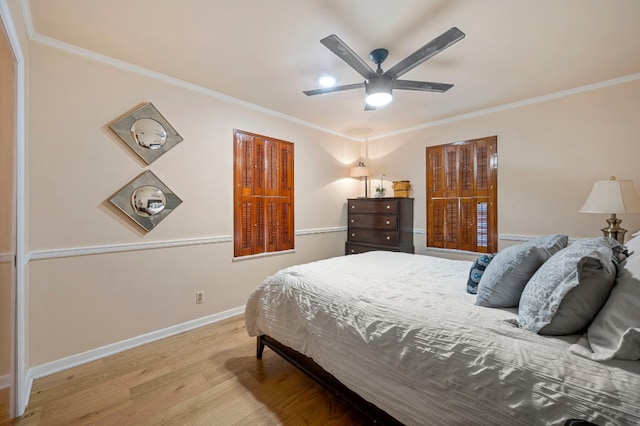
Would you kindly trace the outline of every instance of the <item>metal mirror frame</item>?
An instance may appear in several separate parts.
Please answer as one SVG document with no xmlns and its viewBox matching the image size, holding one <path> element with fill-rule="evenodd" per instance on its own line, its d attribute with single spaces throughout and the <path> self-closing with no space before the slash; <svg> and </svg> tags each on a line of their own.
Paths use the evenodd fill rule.
<svg viewBox="0 0 640 426">
<path fill-rule="evenodd" d="M 182 203 L 182 200 L 176 195 L 161 181 L 151 171 L 147 170 L 123 187 L 114 195 L 108 201 L 118 208 L 137 224 L 147 232 L 151 231 L 157 225 L 173 211 L 176 207 Z M 163 210 L 156 214 L 151 216 L 143 216 L 137 213 L 131 201 L 133 192 L 144 186 L 153 186 L 161 190 L 164 194 L 166 198 L 166 204 Z"/>
<path fill-rule="evenodd" d="M 160 113 L 152 103 L 147 103 L 120 119 L 110 124 L 109 128 L 122 140 L 143 160 L 148 164 L 150 164 L 165 153 L 183 140 L 183 139 L 164 117 Z M 166 132 L 167 136 L 166 142 L 161 146 L 155 149 L 152 149 L 139 145 L 132 134 L 132 127 L 137 121 L 142 119 L 151 119 L 159 123 L 163 127 Z"/>
</svg>

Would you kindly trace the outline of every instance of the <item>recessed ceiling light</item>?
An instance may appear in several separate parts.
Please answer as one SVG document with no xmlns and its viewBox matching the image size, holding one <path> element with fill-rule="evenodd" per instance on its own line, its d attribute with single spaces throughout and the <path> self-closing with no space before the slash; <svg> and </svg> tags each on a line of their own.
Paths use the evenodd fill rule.
<svg viewBox="0 0 640 426">
<path fill-rule="evenodd" d="M 332 76 L 326 75 L 319 78 L 319 84 L 323 87 L 331 87 L 335 85 L 336 81 L 336 79 Z"/>
</svg>

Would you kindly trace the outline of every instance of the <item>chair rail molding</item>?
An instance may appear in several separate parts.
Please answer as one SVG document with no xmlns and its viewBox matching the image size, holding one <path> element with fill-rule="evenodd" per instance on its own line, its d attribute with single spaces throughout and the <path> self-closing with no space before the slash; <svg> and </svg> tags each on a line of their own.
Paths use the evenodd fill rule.
<svg viewBox="0 0 640 426">
<path fill-rule="evenodd" d="M 29 253 L 28 260 L 40 260 L 102 254 L 157 249 L 168 248 L 197 245 L 225 243 L 233 242 L 232 236 L 221 236 L 190 238 L 183 239 L 138 243 L 128 243 L 104 245 L 57 249 L 34 250 Z M 344 226 L 340 227 L 333 227 L 310 229 L 298 230 L 295 232 L 296 236 L 304 236 L 340 232 L 345 232 L 347 228 Z"/>
</svg>

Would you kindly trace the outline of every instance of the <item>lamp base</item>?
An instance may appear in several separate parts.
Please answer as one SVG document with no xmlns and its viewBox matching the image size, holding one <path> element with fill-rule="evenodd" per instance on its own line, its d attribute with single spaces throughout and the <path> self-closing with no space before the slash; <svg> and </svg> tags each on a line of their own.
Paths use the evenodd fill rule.
<svg viewBox="0 0 640 426">
<path fill-rule="evenodd" d="M 365 197 L 363 198 L 368 198 L 368 178 L 369 177 L 365 176 Z"/>
<path fill-rule="evenodd" d="M 616 214 L 611 214 L 610 218 L 606 220 L 609 226 L 601 229 L 605 237 L 609 237 L 617 240 L 620 244 L 624 244 L 624 236 L 627 231 L 619 226 L 622 221 L 621 219 L 617 219 Z"/>
</svg>

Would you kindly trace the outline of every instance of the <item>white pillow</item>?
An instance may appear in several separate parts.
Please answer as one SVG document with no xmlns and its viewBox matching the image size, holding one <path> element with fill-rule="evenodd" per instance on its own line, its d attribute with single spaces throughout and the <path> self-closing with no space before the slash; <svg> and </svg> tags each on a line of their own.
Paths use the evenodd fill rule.
<svg viewBox="0 0 640 426">
<path fill-rule="evenodd" d="M 624 244 L 627 248 L 629 252 L 636 252 L 640 253 L 640 232 L 634 234 L 633 238 L 632 238 Z"/>
<path fill-rule="evenodd" d="M 621 265 L 621 269 L 616 279 L 616 283 L 606 302 L 589 327 L 586 335 L 589 349 L 586 349 L 579 345 L 572 345 L 571 352 L 597 361 L 604 361 L 613 359 L 632 360 L 640 360 L 640 253 L 637 253 Z"/>
</svg>

